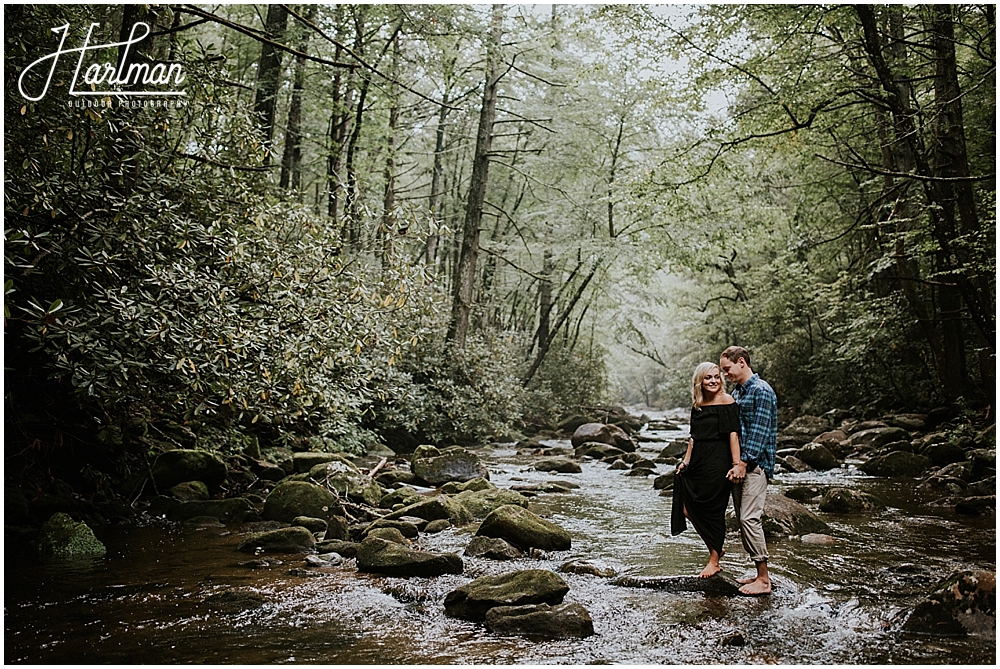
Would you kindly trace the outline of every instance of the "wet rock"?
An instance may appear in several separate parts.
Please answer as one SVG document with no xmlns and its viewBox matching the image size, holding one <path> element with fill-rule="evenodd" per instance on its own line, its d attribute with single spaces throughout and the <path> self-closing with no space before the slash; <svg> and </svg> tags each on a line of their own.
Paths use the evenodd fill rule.
<svg viewBox="0 0 1000 669">
<path fill-rule="evenodd" d="M 843 430 L 837 429 L 822 433 L 814 438 L 812 443 L 817 443 L 824 446 L 838 457 L 843 457 L 846 453 L 846 448 L 842 444 L 847 441 L 848 435 Z"/>
<path fill-rule="evenodd" d="M 210 495 L 208 488 L 205 483 L 198 481 L 187 481 L 178 484 L 170 488 L 170 496 L 181 501 L 189 501 L 208 500 Z"/>
<path fill-rule="evenodd" d="M 676 470 L 673 470 L 656 477 L 653 482 L 653 488 L 656 490 L 669 490 L 673 488 Z"/>
<path fill-rule="evenodd" d="M 887 421 L 890 425 L 910 431 L 916 431 L 923 430 L 927 424 L 927 414 L 907 413 L 909 414 L 899 414 L 888 417 Z"/>
<path fill-rule="evenodd" d="M 484 478 L 476 478 L 464 482 L 452 481 L 444 484 L 441 488 L 441 492 L 448 495 L 454 496 L 466 491 L 477 492 L 475 491 L 494 490 L 498 487 Z"/>
<path fill-rule="evenodd" d="M 832 487 L 825 492 L 819 506 L 819 510 L 830 513 L 851 514 L 865 514 L 883 510 L 886 506 L 873 495 L 848 488 L 838 487 Z"/>
<path fill-rule="evenodd" d="M 549 639 L 562 638 L 584 638 L 594 635 L 593 621 L 588 611 L 581 604 L 573 602 L 551 606 L 547 604 L 532 604 L 521 606 L 498 606 L 487 611 L 484 621 L 486 628 L 492 633 L 506 635 L 517 635 Z"/>
<path fill-rule="evenodd" d="M 575 414 L 561 421 L 557 425 L 557 430 L 565 434 L 572 434 L 581 426 L 590 422 L 590 419 L 580 414 Z"/>
<path fill-rule="evenodd" d="M 644 467 L 638 467 L 634 466 L 626 472 L 625 476 L 639 476 L 646 477 L 655 474 L 655 470 L 650 468 Z"/>
<path fill-rule="evenodd" d="M 166 516 L 170 521 L 181 522 L 199 516 L 212 516 L 224 523 L 239 523 L 259 520 L 259 513 L 250 501 L 242 497 L 236 497 L 231 499 L 182 502 L 172 507 L 167 511 Z"/>
<path fill-rule="evenodd" d="M 587 423 L 578 427 L 574 432 L 571 441 L 574 449 L 586 443 L 594 442 L 607 444 L 618 448 L 626 452 L 632 452 L 636 451 L 636 445 L 622 428 L 614 424 Z"/>
<path fill-rule="evenodd" d="M 618 447 L 603 443 L 597 442 L 586 442 L 575 448 L 574 453 L 575 458 L 591 457 L 600 460 L 611 456 L 618 457 L 622 456 L 626 452 Z"/>
<path fill-rule="evenodd" d="M 817 486 L 809 486 L 803 485 L 801 486 L 796 486 L 785 491 L 783 494 L 787 497 L 801 503 L 811 501 L 821 496 L 824 490 Z"/>
<path fill-rule="evenodd" d="M 476 454 L 463 448 L 455 447 L 442 451 L 430 446 L 420 446 L 416 450 L 411 461 L 411 468 L 416 477 L 432 486 L 439 486 L 450 481 L 456 481 L 463 482 L 478 478 L 489 479 L 489 473 Z"/>
<path fill-rule="evenodd" d="M 437 553 L 415 550 L 399 544 L 374 537 L 369 537 L 360 544 L 356 557 L 358 570 L 362 572 L 404 577 L 434 577 L 449 573 L 460 574 L 464 568 L 461 557 L 453 553 Z"/>
<path fill-rule="evenodd" d="M 298 526 L 303 527 L 315 534 L 326 532 L 328 525 L 327 521 L 319 518 L 313 518 L 305 516 L 298 516 L 292 520 L 291 524 L 294 526 Z"/>
<path fill-rule="evenodd" d="M 246 553 L 259 553 L 263 552 L 284 553 L 298 553 L 310 551 L 315 547 L 316 542 L 312 533 L 304 527 L 294 526 L 256 534 L 246 539 L 238 546 L 237 550 Z"/>
<path fill-rule="evenodd" d="M 482 557 L 495 560 L 513 560 L 523 557 L 522 553 L 516 548 L 503 539 L 480 536 L 474 536 L 464 551 L 465 555 L 471 557 Z"/>
<path fill-rule="evenodd" d="M 364 474 L 352 463 L 338 455 L 335 459 L 315 465 L 306 473 L 296 474 L 287 478 L 292 481 L 313 482 L 336 492 L 342 497 L 371 506 L 378 506 L 384 494 L 382 487 L 373 479 Z M 315 454 L 328 456 L 334 454 Z"/>
<path fill-rule="evenodd" d="M 800 537 L 801 542 L 803 543 L 819 545 L 835 545 L 838 541 L 833 537 L 827 534 L 815 533 L 810 533 Z"/>
<path fill-rule="evenodd" d="M 800 435 L 809 437 L 807 444 L 814 437 L 831 429 L 831 424 L 828 418 L 806 415 L 797 418 L 781 431 L 784 435 Z"/>
<path fill-rule="evenodd" d="M 907 477 L 918 476 L 933 464 L 928 457 L 902 451 L 894 451 L 885 455 L 874 457 L 858 467 L 867 474 L 875 476 L 890 477 Z"/>
<path fill-rule="evenodd" d="M 305 561 L 309 566 L 324 568 L 337 566 L 343 563 L 343 557 L 335 552 L 329 552 L 318 555 L 308 555 L 305 557 Z"/>
<path fill-rule="evenodd" d="M 953 442 L 946 442 L 942 443 L 933 443 L 923 447 L 919 452 L 919 454 L 929 458 L 934 466 L 940 467 L 945 465 L 965 461 L 966 457 L 965 451 L 960 446 Z"/>
<path fill-rule="evenodd" d="M 204 599 L 202 603 L 213 609 L 232 613 L 247 610 L 259 608 L 268 602 L 266 597 L 260 593 L 233 589 L 214 594 Z"/>
<path fill-rule="evenodd" d="M 978 448 L 995 450 L 996 446 L 996 422 L 977 433 L 973 439 L 974 443 Z"/>
<path fill-rule="evenodd" d="M 552 605 L 560 604 L 569 590 L 568 584 L 560 577 L 551 571 L 540 569 L 532 569 L 494 576 L 482 576 L 448 593 L 444 601 L 445 612 L 449 616 L 478 621 L 484 621 L 487 611 L 499 606 L 519 606 L 542 603 Z"/>
<path fill-rule="evenodd" d="M 766 536 L 786 536 L 801 535 L 815 532 L 824 533 L 829 531 L 828 525 L 815 514 L 799 503 L 782 495 L 768 494 L 765 499 L 764 511 L 762 517 L 762 525 Z M 734 516 L 731 511 L 727 513 L 727 528 L 731 531 L 738 531 L 738 526 Z"/>
<path fill-rule="evenodd" d="M 68 514 L 57 512 L 50 517 L 41 527 L 38 540 L 38 550 L 40 555 L 45 558 L 69 559 L 87 557 L 99 557 L 105 555 L 107 550 L 103 543 L 98 540 L 89 526 L 85 523 L 76 521 Z"/>
<path fill-rule="evenodd" d="M 404 516 L 415 516 L 429 521 L 441 519 L 447 519 L 454 525 L 459 526 L 472 522 L 473 518 L 472 514 L 462 503 L 455 500 L 446 495 L 439 495 L 431 498 L 423 498 L 417 502 L 384 516 L 386 520 L 398 519 Z"/>
<path fill-rule="evenodd" d="M 996 461 L 996 449 L 975 449 L 968 452 L 968 458 L 971 464 L 971 480 L 976 480 L 991 475 L 995 475 Z"/>
<path fill-rule="evenodd" d="M 840 464 L 837 458 L 831 451 L 821 444 L 815 443 L 808 443 L 797 451 L 795 456 L 816 470 L 825 471 L 835 468 Z"/>
<path fill-rule="evenodd" d="M 226 464 L 218 455 L 207 451 L 192 449 L 178 449 L 161 453 L 156 459 L 151 469 L 152 477 L 157 489 L 161 491 L 168 490 L 179 483 L 190 481 L 202 481 L 211 489 L 218 488 L 226 478 L 228 471 Z"/>
<path fill-rule="evenodd" d="M 295 577 L 315 578 L 327 576 L 327 573 L 300 568 L 293 568 L 288 570 L 288 575 Z"/>
<path fill-rule="evenodd" d="M 808 464 L 794 455 L 790 455 L 783 458 L 782 463 L 786 470 L 796 473 L 801 473 L 813 471 L 813 468 Z"/>
<path fill-rule="evenodd" d="M 669 592 L 703 592 L 709 595 L 724 596 L 740 596 L 739 588 L 740 584 L 724 572 L 720 572 L 709 578 L 700 578 L 696 576 L 624 576 L 613 579 L 610 583 L 617 586 L 639 588 L 662 590 Z"/>
<path fill-rule="evenodd" d="M 549 551 L 569 550 L 571 546 L 571 538 L 566 530 L 520 506 L 506 505 L 496 509 L 485 518 L 477 531 L 477 535 L 504 539 L 521 549 L 536 548 Z"/>
<path fill-rule="evenodd" d="M 667 446 L 662 449 L 658 455 L 658 458 L 682 458 L 686 453 L 688 443 L 687 439 L 676 439 Z"/>
<path fill-rule="evenodd" d="M 980 480 L 968 486 L 966 490 L 966 494 L 977 496 L 987 495 L 996 491 L 996 476 L 991 476 L 991 477 Z"/>
<path fill-rule="evenodd" d="M 316 544 L 316 550 L 321 553 L 335 552 L 345 558 L 352 558 L 356 557 L 359 545 L 354 542 L 339 540 L 324 540 Z"/>
<path fill-rule="evenodd" d="M 732 632 L 723 636 L 720 640 L 720 645 L 727 646 L 742 647 L 746 645 L 746 640 L 744 636 L 741 632 Z"/>
<path fill-rule="evenodd" d="M 408 485 L 416 483 L 416 476 L 410 471 L 396 469 L 380 473 L 375 480 L 384 486 L 389 487 L 401 484 L 406 484 Z"/>
<path fill-rule="evenodd" d="M 615 459 L 608 468 L 610 470 L 627 470 L 631 467 L 624 461 L 620 459 Z"/>
<path fill-rule="evenodd" d="M 400 530 L 394 527 L 380 527 L 370 528 L 366 531 L 365 538 L 372 537 L 406 546 L 412 546 L 411 542 L 403 534 Z"/>
<path fill-rule="evenodd" d="M 516 491 L 505 489 L 494 488 L 484 490 L 468 490 L 460 493 L 454 497 L 455 501 L 459 502 L 476 518 L 480 519 L 484 518 L 496 509 L 502 506 L 511 504 L 521 506 L 527 506 L 527 498 Z"/>
<path fill-rule="evenodd" d="M 956 501 L 955 512 L 961 515 L 972 516 L 987 515 L 991 513 L 995 513 L 996 503 L 996 495 L 988 495 L 986 496 L 971 496 L 962 498 Z"/>
<path fill-rule="evenodd" d="M 986 571 L 962 571 L 953 574 L 939 583 L 935 590 L 916 606 L 903 625 L 903 629 L 907 632 L 940 636 L 964 636 L 969 635 L 996 638 L 996 573 Z"/>
<path fill-rule="evenodd" d="M 328 490 L 316 484 L 298 481 L 287 481 L 276 486 L 266 498 L 262 517 L 267 520 L 277 520 L 283 522 L 290 522 L 296 517 L 301 516 L 328 519 L 334 516 L 344 516 L 345 512 L 338 498 Z"/>
<path fill-rule="evenodd" d="M 538 471 L 542 471 L 562 473 L 581 473 L 582 469 L 579 463 L 567 457 L 556 457 L 539 460 L 534 464 L 534 468 Z"/>
<path fill-rule="evenodd" d="M 439 533 L 450 528 L 451 524 L 449 520 L 445 519 L 438 519 L 427 523 L 423 531 L 428 534 L 434 534 Z"/>
<path fill-rule="evenodd" d="M 611 578 L 617 574 L 614 569 L 610 567 L 597 565 L 588 561 L 578 560 L 574 560 L 564 563 L 559 567 L 559 571 L 565 573 L 569 573 L 591 575 L 606 578 Z"/>
<path fill-rule="evenodd" d="M 419 528 L 418 524 L 398 519 L 387 519 L 383 518 L 375 521 L 370 524 L 367 529 L 368 535 L 372 535 L 373 531 L 381 529 L 392 529 L 407 539 L 412 539 L 417 537 L 419 533 Z M 424 519 L 418 519 L 425 523 Z"/>
<path fill-rule="evenodd" d="M 269 568 L 272 566 L 279 566 L 283 564 L 283 561 L 274 559 L 265 559 L 261 558 L 252 560 L 238 562 L 237 566 L 250 569 L 262 569 Z"/>
<path fill-rule="evenodd" d="M 380 500 L 379 504 L 380 508 L 391 509 L 396 505 L 401 504 L 408 506 L 426 498 L 410 486 L 404 486 L 386 495 Z"/>
<path fill-rule="evenodd" d="M 861 430 L 850 435 L 848 442 L 852 448 L 859 449 L 875 449 L 894 441 L 909 440 L 909 433 L 905 430 L 901 428 L 885 426 L 887 427 L 875 427 L 868 429 Z"/>
</svg>

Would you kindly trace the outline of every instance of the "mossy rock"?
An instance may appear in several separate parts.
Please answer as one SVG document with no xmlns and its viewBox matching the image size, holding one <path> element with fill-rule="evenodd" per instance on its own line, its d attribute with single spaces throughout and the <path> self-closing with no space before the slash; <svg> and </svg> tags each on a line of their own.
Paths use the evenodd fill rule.
<svg viewBox="0 0 1000 669">
<path fill-rule="evenodd" d="M 188 501 L 207 500 L 210 496 L 209 490 L 206 484 L 200 481 L 186 481 L 171 487 L 170 492 L 171 496 L 182 501 Z"/>
<path fill-rule="evenodd" d="M 241 552 L 248 553 L 275 552 L 280 553 L 298 553 L 312 551 L 317 543 L 313 535 L 306 527 L 294 526 L 253 535 L 242 542 L 237 549 Z"/>
<path fill-rule="evenodd" d="M 540 569 L 531 569 L 493 576 L 482 576 L 448 593 L 444 601 L 445 613 L 450 616 L 477 621 L 484 621 L 487 611 L 499 606 L 519 606 L 544 603 L 551 605 L 561 604 L 570 587 L 560 576 L 548 570 Z"/>
<path fill-rule="evenodd" d="M 514 505 L 505 505 L 497 508 L 485 518 L 477 531 L 477 535 L 503 539 L 523 550 L 531 548 L 555 551 L 569 550 L 571 546 L 571 537 L 566 530 L 520 506 Z"/>
<path fill-rule="evenodd" d="M 240 497 L 221 500 L 206 500 L 182 502 L 168 509 L 166 515 L 168 519 L 177 522 L 186 521 L 197 516 L 211 516 L 224 523 L 234 523 L 255 521 L 259 519 L 259 513 L 248 499 Z"/>
<path fill-rule="evenodd" d="M 85 523 L 76 521 L 67 514 L 59 512 L 54 514 L 42 527 L 39 534 L 38 549 L 41 556 L 47 558 L 69 559 L 87 557 L 99 557 L 105 555 L 107 551 L 106 547 L 96 537 L 91 529 Z"/>
<path fill-rule="evenodd" d="M 462 573 L 464 566 L 461 557 L 453 553 L 434 553 L 427 551 L 418 551 L 397 543 L 376 537 L 368 537 L 360 544 L 356 557 L 358 570 L 362 572 L 373 573 L 404 577 L 434 577 L 449 573 L 458 574 Z"/>
<path fill-rule="evenodd" d="M 441 492 L 450 495 L 454 496 L 467 491 L 479 491 L 497 489 L 495 485 L 486 479 L 480 477 L 463 482 L 453 481 L 444 484 L 441 488 Z"/>
<path fill-rule="evenodd" d="M 315 484 L 297 481 L 288 481 L 281 483 L 272 490 L 265 501 L 263 516 L 264 520 L 274 520 L 291 523 L 296 516 L 305 516 L 327 520 L 334 516 L 346 516 L 343 507 L 336 495 L 324 488 Z"/>
<path fill-rule="evenodd" d="M 216 489 L 222 484 L 228 473 L 227 465 L 217 454 L 208 451 L 195 449 L 177 449 L 162 453 L 156 458 L 151 471 L 154 482 L 158 490 L 167 491 L 179 483 L 190 481 L 202 481 L 211 489 Z"/>
<path fill-rule="evenodd" d="M 405 516 L 413 516 L 427 520 L 447 519 L 454 525 L 459 526 L 467 524 L 473 520 L 471 512 L 461 503 L 444 494 L 431 498 L 427 498 L 384 516 L 387 521 L 401 518 Z"/>
<path fill-rule="evenodd" d="M 505 505 L 513 505 L 525 507 L 528 500 L 518 492 L 511 490 L 494 488 L 483 490 L 468 490 L 460 493 L 453 498 L 460 503 L 476 518 L 482 519 L 498 508 Z"/>
</svg>

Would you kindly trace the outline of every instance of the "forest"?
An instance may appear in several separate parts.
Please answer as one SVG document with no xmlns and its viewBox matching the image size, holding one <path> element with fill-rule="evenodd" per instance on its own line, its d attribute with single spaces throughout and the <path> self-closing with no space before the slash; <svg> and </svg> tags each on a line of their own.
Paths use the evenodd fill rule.
<svg viewBox="0 0 1000 669">
<path fill-rule="evenodd" d="M 947 410 L 983 424 L 994 423 L 996 349 L 995 5 L 53 5 L 5 6 L 4 212 L 5 480 L 38 485 L 57 478 L 79 494 L 137 497 L 155 454 L 182 446 L 232 454 L 269 446 L 358 454 L 377 443 L 403 454 L 422 444 L 470 446 L 532 434 L 586 408 L 612 405 L 689 406 L 692 369 L 734 343 L 748 348 L 787 417 L 839 408 L 873 412 Z"/>
</svg>

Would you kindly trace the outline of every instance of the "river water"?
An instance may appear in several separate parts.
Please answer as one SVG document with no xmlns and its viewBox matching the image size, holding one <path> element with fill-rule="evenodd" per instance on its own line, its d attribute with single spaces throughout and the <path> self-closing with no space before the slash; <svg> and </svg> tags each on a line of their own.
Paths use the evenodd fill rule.
<svg viewBox="0 0 1000 669">
<path fill-rule="evenodd" d="M 924 505 L 936 495 L 915 493 L 912 481 L 867 478 L 851 466 L 825 473 L 779 475 L 769 488 L 769 496 L 797 484 L 842 485 L 872 493 L 888 505 L 888 511 L 868 516 L 824 516 L 836 543 L 818 546 L 795 538 L 769 541 L 774 594 L 764 598 L 727 598 L 616 587 L 600 576 L 561 574 L 571 587 L 565 601 L 580 602 L 593 616 L 596 635 L 586 639 L 539 641 L 491 635 L 481 625 L 444 616 L 443 599 L 448 592 L 480 575 L 532 568 L 558 569 L 562 563 L 579 558 L 632 575 L 697 574 L 708 554 L 694 530 L 669 537 L 670 500 L 652 489 L 652 478 L 630 477 L 594 460 L 583 464 L 583 474 L 547 474 L 531 470 L 532 459 L 502 445 L 480 451 L 495 484 L 504 487 L 554 480 L 577 482 L 580 488 L 566 494 L 542 494 L 532 499 L 532 508 L 568 530 L 574 539 L 572 550 L 510 563 L 465 557 L 465 574 L 404 579 L 358 574 L 351 559 L 314 577 L 293 576 L 289 570 L 306 567 L 301 555 L 273 556 L 283 563 L 254 569 L 238 564 L 251 558 L 234 550 L 246 533 L 241 526 L 205 528 L 157 523 L 97 530 L 109 550 L 103 559 L 42 563 L 5 548 L 5 663 L 135 664 L 140 663 L 274 664 L 295 662 L 349 664 L 996 664 L 996 639 L 940 639 L 901 634 L 902 618 L 942 577 L 958 569 L 996 570 L 996 519 L 968 518 Z M 419 545 L 428 550 L 462 552 L 474 533 L 472 526 L 419 537 Z M 753 573 L 736 535 L 728 535 L 725 572 L 737 577 Z M 264 603 L 249 608 L 213 606 L 206 598 L 232 589 Z M 744 637 L 743 646 L 721 644 L 722 639 L 736 631 Z M 645 443 L 639 451 L 654 458 L 664 444 Z M 687 435 L 682 430 L 650 434 L 668 439 Z"/>
</svg>

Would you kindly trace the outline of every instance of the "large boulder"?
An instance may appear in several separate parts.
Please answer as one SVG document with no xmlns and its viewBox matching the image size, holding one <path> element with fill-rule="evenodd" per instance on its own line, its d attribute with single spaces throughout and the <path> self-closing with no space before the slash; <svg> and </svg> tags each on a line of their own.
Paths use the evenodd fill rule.
<svg viewBox="0 0 1000 669">
<path fill-rule="evenodd" d="M 826 471 L 835 468 L 839 465 L 838 459 L 829 449 L 822 445 L 817 443 L 808 443 L 796 451 L 795 456 L 816 470 Z"/>
<path fill-rule="evenodd" d="M 98 540 L 89 526 L 82 522 L 77 522 L 69 515 L 58 511 L 50 517 L 42 526 L 39 534 L 38 545 L 39 554 L 45 558 L 68 559 L 86 557 L 99 557 L 105 555 L 107 550 L 103 543 Z"/>
<path fill-rule="evenodd" d="M 582 469 L 579 463 L 567 457 L 553 457 L 539 460 L 534 464 L 534 468 L 538 471 L 554 472 L 561 473 L 581 473 Z"/>
<path fill-rule="evenodd" d="M 372 478 L 364 474 L 352 463 L 344 459 L 336 459 L 313 466 L 303 480 L 310 480 L 336 491 L 342 496 L 359 503 L 363 503 L 372 506 L 379 506 L 384 493 L 383 488 Z M 301 453 L 295 455 L 306 455 Z"/>
<path fill-rule="evenodd" d="M 312 483 L 297 481 L 282 482 L 272 490 L 266 499 L 262 515 L 265 520 L 273 520 L 290 523 L 296 516 L 305 516 L 327 520 L 334 516 L 345 516 L 344 509 L 336 495 L 321 486 Z"/>
<path fill-rule="evenodd" d="M 571 442 L 574 448 L 578 447 L 587 442 L 595 442 L 609 444 L 627 452 L 633 452 L 637 449 L 635 444 L 624 430 L 616 425 L 597 423 L 587 423 L 578 427 L 572 435 Z"/>
<path fill-rule="evenodd" d="M 806 415 L 797 418 L 780 432 L 785 435 L 799 435 L 809 437 L 810 440 L 814 437 L 827 431 L 832 427 L 828 418 Z"/>
<path fill-rule="evenodd" d="M 237 548 L 241 552 L 255 554 L 265 552 L 288 553 L 299 553 L 313 550 L 316 544 L 313 534 L 306 528 L 299 526 L 293 526 L 255 534 L 244 540 Z"/>
<path fill-rule="evenodd" d="M 361 473 L 354 464 L 344 456 L 340 454 L 310 451 L 294 453 L 291 458 L 291 463 L 293 472 L 298 473 L 304 473 L 309 472 L 318 465 L 337 462 L 358 473 Z"/>
<path fill-rule="evenodd" d="M 476 518 L 483 519 L 500 506 L 509 505 L 526 506 L 528 501 L 524 495 L 514 490 L 493 488 L 485 490 L 467 490 L 455 495 L 454 500 L 462 504 Z"/>
<path fill-rule="evenodd" d="M 387 514 L 384 518 L 388 520 L 398 519 L 408 515 L 430 521 L 442 519 L 448 520 L 454 525 L 459 526 L 472 522 L 473 517 L 470 511 L 460 502 L 446 495 L 438 495 L 431 498 L 423 498 L 413 504 Z"/>
<path fill-rule="evenodd" d="M 477 535 L 504 539 L 510 543 L 524 550 L 531 548 L 560 551 L 571 549 L 571 537 L 566 530 L 520 506 L 514 505 L 504 505 L 496 509 L 485 518 L 477 531 Z"/>
<path fill-rule="evenodd" d="M 886 427 L 875 427 L 858 431 L 850 435 L 848 442 L 851 447 L 858 450 L 872 450 L 896 441 L 910 440 L 909 432 L 899 427 Z"/>
<path fill-rule="evenodd" d="M 912 431 L 923 430 L 927 424 L 927 414 L 898 414 L 887 418 L 887 422 L 893 426 Z"/>
<path fill-rule="evenodd" d="M 391 509 L 398 504 L 408 506 L 416 503 L 426 498 L 413 488 L 408 486 L 404 486 L 382 497 L 378 506 L 387 509 Z"/>
<path fill-rule="evenodd" d="M 236 523 L 249 522 L 258 520 L 260 515 L 250 500 L 240 497 L 219 500 L 206 500 L 183 502 L 171 507 L 165 514 L 170 521 L 181 522 L 200 516 L 208 516 L 213 517 L 224 523 Z"/>
<path fill-rule="evenodd" d="M 489 473 L 477 455 L 466 449 L 454 447 L 442 451 L 430 446 L 419 446 L 414 453 L 411 462 L 411 469 L 417 478 L 432 486 L 439 486 L 450 481 L 456 481 L 463 482 L 478 478 L 489 479 Z"/>
<path fill-rule="evenodd" d="M 161 453 L 155 460 L 151 471 L 153 480 L 158 491 L 167 491 L 179 483 L 190 481 L 201 481 L 211 488 L 218 488 L 226 478 L 228 471 L 226 464 L 218 455 L 207 451 L 192 449 L 177 449 Z"/>
<path fill-rule="evenodd" d="M 492 633 L 505 635 L 517 635 L 549 639 L 562 638 L 584 638 L 594 635 L 593 621 L 588 611 L 581 604 L 573 602 L 551 606 L 547 604 L 532 604 L 521 606 L 500 606 L 489 609 L 486 613 L 484 621 L 486 628 Z"/>
<path fill-rule="evenodd" d="M 874 496 L 867 493 L 837 486 L 826 490 L 819 504 L 819 509 L 824 512 L 846 514 L 864 514 L 885 509 L 884 504 Z"/>
<path fill-rule="evenodd" d="M 954 573 L 939 583 L 935 590 L 916 606 L 903 625 L 903 629 L 908 632 L 941 636 L 964 636 L 969 635 L 996 638 L 996 573 L 986 571 L 963 571 Z"/>
<path fill-rule="evenodd" d="M 496 489 L 495 485 L 485 478 L 475 478 L 464 482 L 452 481 L 441 486 L 441 492 L 448 495 L 457 495 L 463 492 L 469 491 L 473 492 Z"/>
<path fill-rule="evenodd" d="M 585 442 L 574 448 L 574 457 L 578 458 L 589 457 L 602 460 L 609 457 L 617 457 L 625 454 L 625 451 L 618 447 L 600 442 Z"/>
<path fill-rule="evenodd" d="M 766 536 L 789 536 L 813 533 L 825 533 L 829 531 L 827 524 L 803 505 L 783 495 L 770 494 L 765 497 L 765 504 L 762 519 L 762 526 Z M 734 531 L 739 529 L 735 517 L 730 512 L 727 516 L 727 528 Z"/>
<path fill-rule="evenodd" d="M 358 571 L 404 577 L 434 577 L 449 573 L 460 574 L 464 568 L 461 557 L 453 553 L 437 553 L 412 549 L 404 545 L 375 537 L 368 537 L 359 545 L 356 557 Z"/>
<path fill-rule="evenodd" d="M 911 477 L 918 476 L 932 465 L 932 461 L 928 457 L 903 451 L 895 451 L 869 459 L 858 467 L 865 473 L 873 476 L 888 477 Z"/>
<path fill-rule="evenodd" d="M 553 605 L 561 604 L 569 589 L 568 584 L 559 576 L 553 572 L 541 569 L 534 569 L 493 576 L 489 575 L 480 577 L 448 593 L 444 603 L 446 615 L 482 622 L 489 610 L 499 606 L 519 606 L 543 603 Z"/>
</svg>

